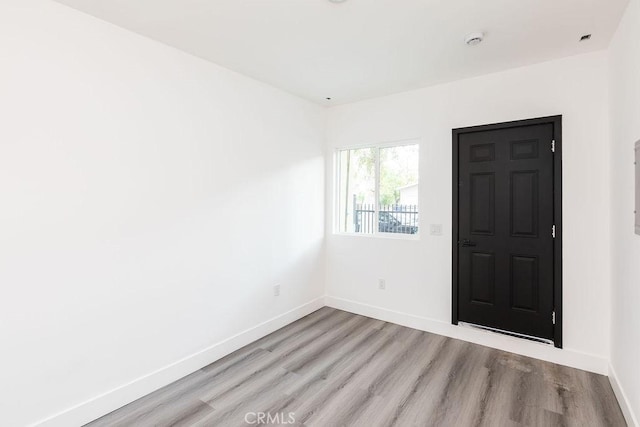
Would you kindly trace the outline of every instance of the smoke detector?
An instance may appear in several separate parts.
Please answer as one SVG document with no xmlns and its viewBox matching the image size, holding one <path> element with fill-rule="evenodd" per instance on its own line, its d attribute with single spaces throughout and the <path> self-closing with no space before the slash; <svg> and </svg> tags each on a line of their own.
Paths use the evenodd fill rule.
<svg viewBox="0 0 640 427">
<path fill-rule="evenodd" d="M 469 46 L 474 46 L 479 44 L 483 41 L 484 37 L 484 33 L 482 32 L 476 32 L 468 34 L 465 38 L 465 43 Z"/>
</svg>

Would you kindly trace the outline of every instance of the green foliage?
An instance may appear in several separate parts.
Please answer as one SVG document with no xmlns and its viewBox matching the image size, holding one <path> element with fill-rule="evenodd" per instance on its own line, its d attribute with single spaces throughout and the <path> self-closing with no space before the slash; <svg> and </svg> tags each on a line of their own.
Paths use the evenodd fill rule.
<svg viewBox="0 0 640 427">
<path fill-rule="evenodd" d="M 385 205 L 396 204 L 400 202 L 400 193 L 399 188 L 418 182 L 418 147 L 417 146 L 403 146 L 384 148 L 380 150 L 380 204 Z"/>
<path fill-rule="evenodd" d="M 418 145 L 409 145 L 384 148 L 380 149 L 380 167 L 379 204 L 384 205 L 396 204 L 400 202 L 400 193 L 399 188 L 418 182 Z M 373 148 L 350 150 L 348 162 L 350 166 L 348 183 L 348 194 L 355 194 L 357 203 L 373 203 L 375 194 L 375 174 L 377 149 Z"/>
</svg>

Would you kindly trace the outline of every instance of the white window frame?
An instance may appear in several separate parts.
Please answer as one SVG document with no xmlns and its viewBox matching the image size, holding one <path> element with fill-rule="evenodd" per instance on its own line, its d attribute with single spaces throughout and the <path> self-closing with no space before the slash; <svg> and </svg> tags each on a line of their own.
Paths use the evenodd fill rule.
<svg viewBox="0 0 640 427">
<path fill-rule="evenodd" d="M 373 144 L 360 144 L 334 148 L 333 161 L 334 168 L 333 209 L 333 234 L 340 236 L 353 236 L 367 238 L 378 238 L 408 240 L 420 240 L 422 233 L 422 221 L 423 215 L 419 214 L 422 210 L 420 199 L 420 185 L 421 177 L 420 164 L 422 161 L 422 146 L 420 138 L 413 138 Z M 418 145 L 419 158 L 418 161 L 418 203 L 419 209 L 418 228 L 418 232 L 414 234 L 380 232 L 378 229 L 379 219 L 380 166 L 380 149 L 404 146 L 408 145 Z M 340 214 L 340 178 L 341 174 L 339 156 L 342 151 L 358 149 L 364 149 L 369 148 L 375 149 L 375 184 L 374 223 L 376 224 L 373 233 L 361 233 L 340 231 L 340 226 L 339 222 Z"/>
</svg>

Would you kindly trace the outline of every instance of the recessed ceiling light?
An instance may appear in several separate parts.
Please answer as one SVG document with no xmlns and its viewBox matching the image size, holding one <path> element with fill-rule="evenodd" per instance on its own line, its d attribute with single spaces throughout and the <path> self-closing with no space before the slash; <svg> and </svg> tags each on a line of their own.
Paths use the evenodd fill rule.
<svg viewBox="0 0 640 427">
<path fill-rule="evenodd" d="M 479 44 L 483 41 L 484 37 L 484 33 L 482 32 L 476 32 L 468 34 L 465 38 L 465 43 L 469 46 L 474 46 Z"/>
<path fill-rule="evenodd" d="M 581 35 L 580 42 L 590 40 L 592 36 L 592 34 L 586 34 L 582 36 Z"/>
</svg>

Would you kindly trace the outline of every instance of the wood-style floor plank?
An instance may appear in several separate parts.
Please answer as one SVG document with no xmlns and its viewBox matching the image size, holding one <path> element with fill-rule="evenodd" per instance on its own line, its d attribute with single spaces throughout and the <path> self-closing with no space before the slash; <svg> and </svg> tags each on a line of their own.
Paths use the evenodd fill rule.
<svg viewBox="0 0 640 427">
<path fill-rule="evenodd" d="M 368 318 L 329 308 L 323 308 L 273 333 L 180 380 L 93 422 L 88 426 L 246 426 L 245 416 L 250 412 L 249 421 L 255 421 L 257 413 L 270 414 L 267 425 L 290 425 L 290 412 L 298 425 L 319 427 L 360 426 L 366 427 L 409 426 L 626 426 L 623 415 L 606 377 Z"/>
</svg>

